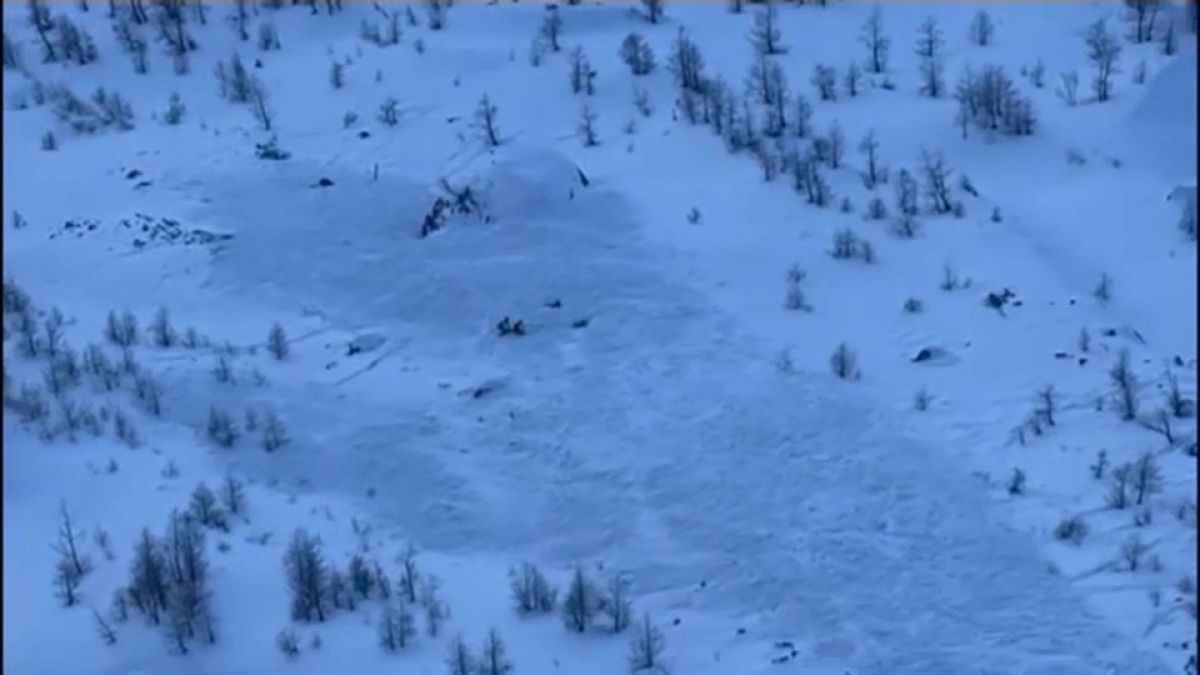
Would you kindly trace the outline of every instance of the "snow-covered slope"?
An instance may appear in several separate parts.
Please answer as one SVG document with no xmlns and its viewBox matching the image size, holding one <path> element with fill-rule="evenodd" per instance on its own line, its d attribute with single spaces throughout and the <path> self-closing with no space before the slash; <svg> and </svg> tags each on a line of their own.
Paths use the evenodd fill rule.
<svg viewBox="0 0 1200 675">
<path fill-rule="evenodd" d="M 995 42 L 981 47 L 967 40 L 976 5 L 886 4 L 880 14 L 893 46 L 886 74 L 866 74 L 852 97 L 839 76 L 866 56 L 857 36 L 873 8 L 855 3 L 777 6 L 787 82 L 813 104 L 812 134 L 843 133 L 845 160 L 822 171 L 835 197 L 823 209 L 805 202 L 786 173 L 768 181 L 750 151 L 732 153 L 707 124 L 688 124 L 667 61 L 681 29 L 701 48 L 709 77 L 723 76 L 738 96 L 755 54 L 746 38 L 763 6 L 670 5 L 655 25 L 634 5 L 453 4 L 438 31 L 420 5 L 345 4 L 334 12 L 246 5 L 248 41 L 239 40 L 235 4 L 183 10 L 195 47 L 180 75 L 158 41 L 150 45 L 149 74 L 134 73 L 102 7 L 49 6 L 93 35 L 100 59 L 88 65 L 44 63 L 25 7 L 5 6 L 6 31 L 24 66 L 5 71 L 4 196 L 12 215 L 5 229 L 4 663 L 11 672 L 442 673 L 455 635 L 477 655 L 491 627 L 503 637 L 516 673 L 622 673 L 639 625 L 612 636 L 606 617 L 577 634 L 555 616 L 519 616 L 511 605 L 508 570 L 528 560 L 547 572 L 564 604 L 575 564 L 602 586 L 618 576 L 631 581 L 634 618 L 646 615 L 666 641 L 661 663 L 673 673 L 1178 673 L 1195 653 L 1195 421 L 1190 399 L 1160 418 L 1173 380 L 1185 399 L 1195 398 L 1195 245 L 1179 233 L 1171 189 L 1195 182 L 1195 38 L 1179 24 L 1176 55 L 1125 42 L 1112 101 L 1067 106 L 1056 93 L 1061 72 L 1090 77 L 1081 36 L 1096 19 L 1124 34 L 1122 10 L 1112 4 L 994 5 Z M 218 491 L 230 478 L 243 484 L 249 507 L 206 535 L 215 643 L 185 638 L 187 654 L 134 609 L 117 618 L 142 527 L 160 533 L 201 482 Z M 296 527 L 321 537 L 327 566 L 345 571 L 353 553 L 377 560 L 398 588 L 394 598 L 370 597 L 312 623 L 294 619 L 283 557 Z M 952 86 L 961 69 L 1002 64 L 1037 111 L 1036 133 L 1012 139 L 956 128 Z M 404 601 L 401 555 L 411 543 L 451 616 L 395 654 L 380 647 L 380 622 L 400 607 L 422 614 L 432 603 Z M 889 218 L 866 217 L 875 196 L 892 212 L 901 168 L 921 180 L 923 152 L 943 157 L 959 214 L 919 212 L 912 237 Z M 61 82 L 83 96 L 101 86 L 126 96 L 137 116 L 133 130 L 78 134 L 53 115 L 46 87 Z M 90 567 L 69 607 L 55 590 L 60 503 L 83 531 Z M 224 101 L 213 71 L 236 51 L 269 93 L 269 132 L 246 105 Z M 911 45 L 928 15 L 940 22 L 948 94 L 935 100 L 917 94 L 920 66 Z M 64 360 L 47 354 L 47 329 L 80 354 L 95 343 L 121 373 L 84 373 L 53 396 Z M 660 62 L 652 74 L 632 77 L 617 52 L 629 31 L 642 33 Z M 1128 349 L 1139 411 L 1123 421 L 1110 370 Z M 867 188 L 858 142 L 873 130 L 892 182 Z M 1115 508 L 1113 470 L 1138 463 L 1156 478 Z M 103 335 L 110 309 L 139 317 L 139 343 L 124 350 Z M 872 262 L 830 256 L 835 234 L 847 227 L 872 244 Z M 562 18 L 561 51 L 545 50 L 532 65 L 529 44 L 551 11 Z M 597 70 L 594 95 L 572 94 L 567 75 L 577 46 Z M 809 79 L 819 63 L 838 69 L 838 100 L 820 101 Z M 475 116 L 481 95 L 496 105 L 500 145 L 490 148 Z M 832 376 L 829 356 L 843 343 L 858 359 L 853 378 Z M 178 340 L 156 347 L 150 326 L 164 306 Z M 386 31 L 395 11 L 399 43 L 382 47 L 363 38 L 364 25 Z M 287 443 L 265 451 L 262 439 L 273 417 L 286 428 Z M 268 332 L 278 322 L 287 337 L 287 358 L 272 358 Z M 581 143 L 582 106 L 595 113 L 598 145 Z M 261 25 L 275 26 L 283 48 L 263 51 L 255 43 Z M 212 425 L 227 413 L 239 438 L 222 447 Z M 179 125 L 163 121 L 173 91 L 187 107 Z M 288 656 L 276 644 L 283 630 L 297 633 L 300 653 Z M 137 427 L 137 442 L 118 437 L 118 417 Z M 522 321 L 523 335 L 498 334 L 504 318 Z M 287 159 L 256 157 L 272 137 Z M 395 97 L 396 125 L 380 119 L 387 98 Z M 34 316 L 34 356 L 20 322 Z M 162 391 L 158 410 L 147 402 L 150 380 Z M 19 286 L 37 309 L 22 312 Z M 1129 79 L 1144 60 L 1144 85 Z"/>
</svg>

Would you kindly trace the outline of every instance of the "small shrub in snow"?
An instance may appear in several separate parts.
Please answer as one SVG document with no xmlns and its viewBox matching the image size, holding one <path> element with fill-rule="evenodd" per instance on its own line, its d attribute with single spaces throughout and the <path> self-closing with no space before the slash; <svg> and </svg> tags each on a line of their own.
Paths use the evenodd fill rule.
<svg viewBox="0 0 1200 675">
<path fill-rule="evenodd" d="M 78 588 L 83 577 L 76 572 L 67 560 L 60 558 L 55 565 L 55 570 L 53 578 L 53 582 L 57 595 L 65 607 L 73 607 L 78 601 Z"/>
<path fill-rule="evenodd" d="M 23 56 L 20 45 L 12 40 L 7 32 L 3 33 L 3 68 L 6 70 L 22 70 L 24 63 Z"/>
<path fill-rule="evenodd" d="M 925 19 L 918 28 L 918 39 L 914 49 L 919 59 L 919 69 L 921 77 L 919 91 L 923 95 L 933 98 L 940 98 L 944 89 L 944 81 L 942 75 L 944 68 L 941 51 L 945 43 L 935 18 L 931 16 Z"/>
<path fill-rule="evenodd" d="M 977 46 L 983 47 L 987 46 L 993 42 L 995 30 L 995 25 L 989 14 L 986 10 L 979 10 L 973 17 L 970 23 L 968 35 L 971 43 Z"/>
<path fill-rule="evenodd" d="M 1162 473 L 1153 454 L 1148 452 L 1142 455 L 1133 465 L 1131 487 L 1135 504 L 1141 505 L 1152 495 L 1161 491 L 1163 483 Z"/>
<path fill-rule="evenodd" d="M 172 93 L 169 100 L 168 106 L 162 117 L 164 124 L 175 126 L 181 123 L 186 113 L 186 108 L 181 99 L 179 93 Z"/>
<path fill-rule="evenodd" d="M 1190 576 L 1184 576 L 1176 583 L 1176 590 L 1181 594 L 1185 596 L 1194 595 L 1196 592 L 1196 585 L 1194 579 Z"/>
<path fill-rule="evenodd" d="M 859 379 L 860 373 L 857 364 L 857 356 L 854 351 L 850 349 L 846 343 L 840 343 L 830 358 L 830 364 L 833 374 L 840 379 L 846 380 L 851 379 Z"/>
<path fill-rule="evenodd" d="M 157 417 L 161 414 L 161 401 L 162 391 L 156 380 L 147 374 L 137 374 L 134 379 L 134 393 L 136 398 L 142 405 L 145 410 L 150 414 Z"/>
<path fill-rule="evenodd" d="M 225 514 L 219 503 L 218 497 L 202 481 L 192 492 L 189 504 L 189 513 L 203 526 L 226 530 L 228 526 Z"/>
<path fill-rule="evenodd" d="M 547 48 L 547 42 L 540 36 L 536 36 L 531 40 L 528 55 L 530 64 L 534 67 L 540 67 L 544 59 Z"/>
<path fill-rule="evenodd" d="M 75 526 L 65 503 L 60 501 L 59 508 L 59 522 L 56 541 L 52 548 L 58 556 L 55 569 L 54 583 L 59 595 L 65 606 L 73 606 L 77 601 L 77 589 L 84 576 L 92 570 L 91 561 L 82 550 L 83 542 L 83 535 Z"/>
<path fill-rule="evenodd" d="M 17 397 L 6 398 L 6 405 L 17 413 L 23 423 L 44 422 L 49 414 L 49 407 L 40 388 L 23 384 Z"/>
<path fill-rule="evenodd" d="M 1142 508 L 1134 512 L 1134 523 L 1135 527 L 1145 527 L 1151 524 L 1153 519 L 1153 513 L 1151 509 L 1147 508 Z"/>
<path fill-rule="evenodd" d="M 1171 421 L 1171 417 L 1166 408 L 1161 408 L 1142 421 L 1142 425 L 1146 428 L 1157 433 L 1161 434 L 1169 445 L 1174 445 L 1176 441 Z"/>
<path fill-rule="evenodd" d="M 420 605 L 424 611 L 426 623 L 426 629 L 429 636 L 435 638 L 440 635 L 442 626 L 450 616 L 450 608 L 440 597 L 440 589 L 441 583 L 440 579 L 432 575 L 427 575 L 422 578 L 418 597 Z"/>
<path fill-rule="evenodd" d="M 630 583 L 628 579 L 619 575 L 609 580 L 606 590 L 606 594 L 600 604 L 600 609 L 611 619 L 610 627 L 613 633 L 623 632 L 629 626 L 632 608 L 630 597 Z"/>
<path fill-rule="evenodd" d="M 97 634 L 106 645 L 110 646 L 116 644 L 117 640 L 117 636 L 112 626 L 93 608 L 92 612 L 95 623 Z"/>
<path fill-rule="evenodd" d="M 913 405 L 915 410 L 922 412 L 926 411 L 932 401 L 932 396 L 926 389 L 922 388 L 917 391 L 913 399 Z"/>
<path fill-rule="evenodd" d="M 300 654 L 299 638 L 293 629 L 289 628 L 285 628 L 278 633 L 275 640 L 277 648 L 288 658 L 294 658 Z"/>
<path fill-rule="evenodd" d="M 1125 541 L 1120 548 L 1120 559 L 1125 570 L 1131 572 L 1136 572 L 1141 566 L 1143 558 L 1150 548 L 1142 541 L 1140 536 L 1135 534 Z"/>
<path fill-rule="evenodd" d="M 276 414 L 271 409 L 264 412 L 262 424 L 262 446 L 268 452 L 273 452 L 286 444 L 289 440 L 286 430 Z"/>
<path fill-rule="evenodd" d="M 389 97 L 380 105 L 377 117 L 380 122 L 386 126 L 393 127 L 397 125 L 399 120 L 399 101 L 393 97 Z"/>
<path fill-rule="evenodd" d="M 477 662 L 461 635 L 457 635 L 451 642 L 448 649 L 446 660 L 449 675 L 475 675 L 477 667 Z"/>
<path fill-rule="evenodd" d="M 102 87 L 94 93 L 90 102 L 82 100 L 64 86 L 55 86 L 48 91 L 48 97 L 52 104 L 54 115 L 78 133 L 89 134 L 111 127 L 123 131 L 134 129 L 134 116 L 131 105 L 119 94 L 110 93 Z"/>
<path fill-rule="evenodd" d="M 1110 472 L 1109 486 L 1106 496 L 1106 501 L 1109 506 L 1116 509 L 1123 509 L 1129 506 L 1131 485 L 1134 472 L 1133 464 L 1126 463 L 1116 467 Z"/>
<path fill-rule="evenodd" d="M 1087 354 L 1090 350 L 1091 339 L 1090 334 L 1086 328 L 1082 328 L 1077 339 L 1077 345 L 1080 351 Z"/>
<path fill-rule="evenodd" d="M 1081 545 L 1088 533 L 1089 529 L 1085 521 L 1080 516 L 1072 516 L 1061 521 L 1056 527 L 1054 531 L 1054 535 L 1058 540 L 1071 543 L 1077 546 Z"/>
<path fill-rule="evenodd" d="M 1145 83 L 1147 73 L 1145 60 L 1141 60 L 1135 67 L 1132 76 L 1132 82 L 1135 84 L 1140 85 Z"/>
<path fill-rule="evenodd" d="M 633 98 L 634 106 L 643 117 L 650 117 L 653 112 L 653 108 L 650 102 L 649 97 L 645 89 L 635 86 L 633 92 Z"/>
<path fill-rule="evenodd" d="M 879 142 L 876 134 L 872 129 L 860 142 L 858 148 L 866 163 L 865 169 L 862 173 L 862 178 L 866 187 L 873 190 L 879 184 L 887 181 L 887 169 L 881 165 L 879 157 Z"/>
<path fill-rule="evenodd" d="M 956 86 L 955 98 L 958 105 L 956 119 L 963 136 L 967 136 L 969 127 L 974 126 L 985 132 L 1019 136 L 1033 134 L 1036 118 L 1032 102 L 1018 92 L 1015 84 L 1001 66 L 989 65 L 977 72 L 969 67 L 964 70 Z"/>
<path fill-rule="evenodd" d="M 955 270 L 949 265 L 943 265 L 943 278 L 938 287 L 944 291 L 952 291 L 968 287 L 970 284 L 969 280 L 965 282 L 961 280 Z"/>
<path fill-rule="evenodd" d="M 640 34 L 634 32 L 627 35 L 623 41 L 619 53 L 622 61 L 629 66 L 631 73 L 636 76 L 649 75 L 655 69 L 655 57 L 652 49 L 649 44 Z"/>
<path fill-rule="evenodd" d="M 642 672 L 667 673 L 666 669 L 661 661 L 662 654 L 665 649 L 665 640 L 660 630 L 652 624 L 648 613 L 643 615 L 632 640 L 628 659 L 631 670 L 636 673 Z"/>
<path fill-rule="evenodd" d="M 327 612 L 329 573 L 329 568 L 322 551 L 320 540 L 312 536 L 302 529 L 297 529 L 284 555 L 284 564 L 288 585 L 291 592 L 291 615 L 293 619 L 308 622 L 325 620 Z"/>
<path fill-rule="evenodd" d="M 847 259 L 858 258 L 869 264 L 874 261 L 873 247 L 869 242 L 858 237 L 851 228 L 845 228 L 834 233 L 833 246 L 829 253 L 836 259 Z"/>
<path fill-rule="evenodd" d="M 581 93 L 590 96 L 594 94 L 594 81 L 597 74 L 581 47 L 576 47 L 571 53 L 569 61 L 569 82 L 572 93 L 577 94 Z"/>
<path fill-rule="evenodd" d="M 750 41 L 756 54 L 770 56 L 784 53 L 786 50 L 781 41 L 781 35 L 777 10 L 773 4 L 767 3 L 754 17 L 754 22 L 750 35 Z"/>
<path fill-rule="evenodd" d="M 1042 420 L 1049 426 L 1056 426 L 1055 415 L 1058 410 L 1058 397 L 1053 385 L 1048 385 L 1037 391 L 1035 397 L 1036 402 L 1035 415 Z"/>
<path fill-rule="evenodd" d="M 891 232 L 903 239 L 914 239 L 921 229 L 919 221 L 913 216 L 905 214 L 901 214 L 892 220 Z"/>
<path fill-rule="evenodd" d="M 1128 349 L 1122 349 L 1118 356 L 1118 360 L 1110 370 L 1109 375 L 1116 389 L 1115 396 L 1122 419 L 1129 421 L 1134 420 L 1137 415 L 1139 404 L 1137 396 L 1137 378 L 1132 370 Z"/>
<path fill-rule="evenodd" d="M 497 123 L 497 107 L 492 103 L 486 93 L 480 100 L 477 106 L 475 116 L 475 125 L 485 143 L 489 147 L 496 147 L 501 143 Z"/>
<path fill-rule="evenodd" d="M 852 98 L 857 96 L 861 89 L 863 77 L 862 71 L 857 62 L 852 61 L 847 67 L 843 76 L 843 84 L 848 96 Z"/>
<path fill-rule="evenodd" d="M 220 487 L 219 496 L 222 507 L 229 513 L 233 515 L 243 515 L 246 509 L 246 501 L 244 485 L 241 481 L 232 476 L 226 476 Z"/>
<path fill-rule="evenodd" d="M 877 196 L 871 198 L 867 205 L 866 218 L 869 220 L 883 220 L 887 218 L 888 213 L 886 205 L 884 201 Z"/>
<path fill-rule="evenodd" d="M 586 574 L 581 565 L 576 565 L 562 602 L 562 613 L 564 624 L 569 630 L 579 633 L 585 632 L 591 625 L 595 615 L 602 606 L 601 596 L 594 584 Z"/>
<path fill-rule="evenodd" d="M 408 648 L 417 637 L 417 631 L 414 616 L 406 603 L 396 603 L 388 602 L 384 608 L 379 625 L 379 635 L 380 645 L 388 652 L 402 651 Z"/>
<path fill-rule="evenodd" d="M 1177 418 L 1186 418 L 1191 417 L 1194 413 L 1195 407 L 1194 402 L 1184 396 L 1181 391 L 1178 380 L 1174 373 L 1168 371 L 1166 375 L 1168 391 L 1167 398 L 1167 407 L 1171 414 Z"/>
<path fill-rule="evenodd" d="M 590 105 L 585 103 L 581 108 L 578 132 L 584 147 L 593 147 L 598 145 L 598 140 L 596 128 L 597 115 Z"/>
<path fill-rule="evenodd" d="M 410 543 L 406 547 L 400 559 L 401 565 L 401 572 L 399 592 L 408 603 L 416 603 L 418 598 L 420 574 L 416 562 L 417 549 Z"/>
<path fill-rule="evenodd" d="M 896 207 L 899 213 L 911 217 L 915 216 L 919 213 L 918 196 L 918 182 L 907 169 L 902 169 L 897 176 L 895 184 L 895 191 Z"/>
<path fill-rule="evenodd" d="M 930 208 L 934 213 L 941 214 L 949 213 L 952 209 L 952 201 L 950 197 L 949 177 L 952 171 L 947 167 L 940 153 L 931 153 L 922 149 L 922 160 L 921 173 L 924 179 L 924 187 Z"/>
<path fill-rule="evenodd" d="M 32 358 L 39 356 L 43 350 L 42 340 L 32 306 L 28 306 L 13 313 L 12 328 L 18 339 L 18 349 L 22 355 Z"/>
<path fill-rule="evenodd" d="M 1160 44 L 1161 52 L 1164 56 L 1172 56 L 1176 53 L 1177 45 L 1175 31 L 1175 23 L 1173 19 L 1168 19 L 1166 29 L 1163 34 Z"/>
<path fill-rule="evenodd" d="M 132 422 L 122 411 L 119 410 L 113 413 L 113 421 L 114 433 L 116 437 L 130 447 L 135 448 L 139 446 L 140 442 L 138 434 Z"/>
<path fill-rule="evenodd" d="M 814 67 L 814 69 L 811 81 L 818 94 L 819 99 L 823 101 L 829 101 L 836 100 L 837 96 L 836 77 L 836 72 L 834 68 L 828 65 L 819 64 Z"/>
<path fill-rule="evenodd" d="M 68 15 L 61 14 L 57 17 L 55 27 L 58 34 L 58 44 L 59 54 L 65 61 L 73 61 L 78 65 L 86 65 L 97 60 L 98 52 L 94 41 L 90 34 L 83 28 L 75 24 Z"/>
<path fill-rule="evenodd" d="M 1006 485 L 1009 495 L 1022 495 L 1025 491 L 1026 475 L 1020 468 L 1014 468 Z"/>
<path fill-rule="evenodd" d="M 427 26 L 432 31 L 439 31 L 445 28 L 447 19 L 447 10 L 450 4 L 449 0 L 426 0 L 425 4 L 427 11 Z"/>
<path fill-rule="evenodd" d="M 1087 49 L 1087 57 L 1095 72 L 1093 76 L 1092 87 L 1097 102 L 1105 102 L 1111 98 L 1112 86 L 1111 82 L 1112 76 L 1117 70 L 1117 62 L 1120 56 L 1122 49 L 1119 38 L 1108 31 L 1103 18 L 1093 23 L 1089 28 L 1085 38 L 1085 45 Z"/>
<path fill-rule="evenodd" d="M 923 303 L 920 299 L 909 297 L 911 298 L 906 299 L 903 306 L 905 313 L 916 314 L 923 312 Z"/>
<path fill-rule="evenodd" d="M 281 42 L 276 28 L 270 21 L 264 21 L 260 24 L 257 45 L 259 50 L 264 52 L 281 50 Z"/>
<path fill-rule="evenodd" d="M 812 307 L 808 303 L 804 292 L 801 285 L 806 276 L 806 272 L 794 264 L 789 270 L 786 278 L 787 286 L 784 305 L 786 309 L 794 311 L 803 311 L 808 312 L 812 311 Z"/>
<path fill-rule="evenodd" d="M 284 360 L 288 355 L 290 350 L 289 343 L 286 333 L 280 324 L 274 323 L 268 334 L 267 343 L 268 352 L 277 360 Z"/>
<path fill-rule="evenodd" d="M 497 333 L 501 336 L 523 336 L 526 332 L 526 328 L 522 319 L 513 319 L 508 316 L 504 316 L 496 325 Z"/>
<path fill-rule="evenodd" d="M 361 555 L 355 554 L 351 559 L 347 569 L 346 576 L 350 592 L 357 597 L 363 600 L 371 598 L 376 589 L 376 580 L 372 568 Z"/>
<path fill-rule="evenodd" d="M 497 630 L 492 627 L 487 635 L 480 651 L 476 672 L 480 675 L 508 675 L 513 672 L 514 665 L 507 655 L 506 647 Z M 653 0 L 657 3 L 662 0 Z"/>
<path fill-rule="evenodd" d="M 541 36 L 545 41 L 547 47 L 550 47 L 551 52 L 558 52 L 562 47 L 559 41 L 559 37 L 563 31 L 563 18 L 558 15 L 558 7 L 551 5 L 546 7 L 546 13 L 542 17 L 539 31 Z"/>
<path fill-rule="evenodd" d="M 218 355 L 216 363 L 211 371 L 216 381 L 224 384 L 233 383 L 234 380 L 232 366 L 228 358 L 223 355 Z"/>
<path fill-rule="evenodd" d="M 794 372 L 794 363 L 789 349 L 783 349 L 778 354 L 773 361 L 773 364 L 779 372 L 787 374 Z"/>
<path fill-rule="evenodd" d="M 1060 86 L 1056 93 L 1064 102 L 1068 107 L 1075 107 L 1078 103 L 1078 97 L 1079 77 L 1077 72 L 1073 71 L 1069 71 L 1060 74 Z"/>
<path fill-rule="evenodd" d="M 1098 480 L 1103 478 L 1108 465 L 1107 452 L 1104 450 L 1098 450 L 1097 459 L 1095 463 L 1089 466 L 1090 469 L 1094 478 Z"/>
<path fill-rule="evenodd" d="M 171 324 L 168 310 L 164 307 L 160 307 L 157 311 L 154 318 L 148 327 L 148 331 L 153 345 L 162 348 L 169 348 L 175 345 L 177 337 L 176 332 Z"/>
<path fill-rule="evenodd" d="M 235 423 L 230 415 L 214 406 L 210 408 L 207 427 L 208 438 L 221 447 L 230 447 L 235 444 L 239 436 Z"/>
</svg>

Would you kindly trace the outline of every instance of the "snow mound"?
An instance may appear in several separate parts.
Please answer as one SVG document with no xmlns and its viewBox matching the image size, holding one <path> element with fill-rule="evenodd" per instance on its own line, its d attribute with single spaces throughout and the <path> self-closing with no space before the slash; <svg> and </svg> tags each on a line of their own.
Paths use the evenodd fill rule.
<svg viewBox="0 0 1200 675">
<path fill-rule="evenodd" d="M 561 154 L 550 150 L 525 151 L 504 159 L 493 166 L 479 178 L 489 215 L 499 220 L 521 219 L 531 216 L 544 217 L 549 214 L 560 213 L 573 201 L 577 192 L 586 188 L 589 182 L 584 171 L 574 162 Z"/>
</svg>

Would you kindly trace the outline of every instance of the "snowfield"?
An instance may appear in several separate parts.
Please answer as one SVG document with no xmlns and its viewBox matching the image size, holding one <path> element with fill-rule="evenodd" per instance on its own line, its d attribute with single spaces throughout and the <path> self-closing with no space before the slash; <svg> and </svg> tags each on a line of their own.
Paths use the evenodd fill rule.
<svg viewBox="0 0 1200 675">
<path fill-rule="evenodd" d="M 1189 5 L 1157 4 L 1149 41 L 1131 37 L 1140 3 L 791 4 L 668 3 L 655 24 L 642 4 L 419 4 L 125 3 L 5 5 L 4 150 L 4 672 L 18 673 L 300 673 L 605 674 L 637 671 L 648 624 L 655 636 L 651 672 L 701 674 L 1195 674 L 1196 663 L 1196 247 L 1178 225 L 1196 189 L 1195 31 Z M 722 77 L 762 124 L 767 117 L 742 81 L 757 59 L 782 65 L 791 91 L 812 105 L 808 134 L 761 138 L 765 163 L 689 116 L 667 62 L 681 34 L 700 47 L 706 78 Z M 1009 136 L 956 125 L 955 83 L 989 64 L 1003 66 L 1037 117 L 1032 135 Z M 179 528 L 195 533 L 204 573 L 173 571 L 158 620 L 137 545 L 145 527 L 157 539 L 149 558 L 181 561 Z M 816 169 L 832 196 L 820 207 L 794 186 L 789 150 L 842 134 L 845 156 Z M 1084 38 L 1099 20 L 1122 46 L 1109 101 L 1093 101 Z M 82 132 L 60 83 L 87 102 L 98 86 L 127 98 L 133 117 Z M 297 529 L 319 539 L 318 618 L 305 619 L 291 549 Z M 523 562 L 535 564 L 559 591 L 553 611 L 517 613 L 509 581 Z M 919 94 L 923 63 L 912 47 L 927 16 L 938 20 L 946 92 L 935 98 Z M 236 51 L 265 96 L 269 124 L 217 82 Z M 859 34 L 875 10 L 892 45 L 885 73 L 870 73 Z M 636 30 L 654 50 L 657 67 L 636 77 L 618 56 L 622 40 Z M 872 131 L 891 179 L 870 186 L 860 141 Z M 771 13 L 783 53 L 758 57 L 748 36 Z M 895 194 L 904 168 L 918 181 L 920 209 L 904 222 Z M 593 94 L 572 92 L 568 76 L 579 47 L 595 69 Z M 934 158 L 944 161 L 953 208 L 940 209 L 926 185 Z M 69 64 L 71 24 L 91 34 L 98 58 Z M 337 589 L 358 559 L 377 563 L 361 593 Z M 817 65 L 836 67 L 836 100 L 821 100 L 811 80 Z M 148 41 L 146 74 L 118 38 L 117 24 Z M 550 16 L 561 17 L 560 52 L 535 39 Z M 986 47 L 967 38 L 984 9 L 996 34 Z M 494 148 L 477 112 L 484 94 L 497 111 Z M 398 615 L 414 620 L 412 642 L 389 648 Z M 112 325 L 127 310 L 138 320 L 127 346 Z M 495 628 L 508 653 L 487 663 L 485 637 Z M 1079 73 L 1078 105 L 1066 104 L 1063 73 Z M 169 53 L 181 25 L 195 44 L 180 58 Z M 845 228 L 855 232 L 854 255 L 834 256 Z M 852 96 L 842 78 L 851 63 L 864 70 Z M 581 571 L 596 585 L 575 597 L 570 580 Z M 572 631 L 573 599 L 592 623 Z M 453 657 L 460 637 L 478 670 Z M 262 32 L 277 31 L 280 48 L 262 49 Z M 173 92 L 187 109 L 168 124 Z M 44 60 L 43 29 L 59 61 Z M 220 497 L 205 507 L 200 483 Z M 869 216 L 876 197 L 889 215 Z"/>
</svg>

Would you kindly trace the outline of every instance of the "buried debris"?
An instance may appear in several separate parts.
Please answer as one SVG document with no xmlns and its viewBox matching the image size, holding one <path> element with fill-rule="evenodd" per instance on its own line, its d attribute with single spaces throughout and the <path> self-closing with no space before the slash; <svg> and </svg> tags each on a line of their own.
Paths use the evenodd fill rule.
<svg viewBox="0 0 1200 675">
<path fill-rule="evenodd" d="M 346 356 L 351 356 L 372 351 L 380 347 L 386 341 L 385 337 L 377 333 L 366 333 L 355 337 L 347 343 Z"/>
<path fill-rule="evenodd" d="M 984 302 L 985 306 L 995 309 L 1003 316 L 1006 316 L 1003 308 L 1011 302 L 1014 306 L 1020 306 L 1020 302 L 1015 300 L 1016 294 L 1006 287 L 1000 293 L 990 292 L 985 296 Z"/>
<path fill-rule="evenodd" d="M 949 351 L 944 348 L 935 346 L 921 348 L 909 361 L 913 363 L 951 362 L 955 360 Z"/>
<path fill-rule="evenodd" d="M 276 160 L 287 160 L 290 156 L 290 152 L 283 150 L 278 147 L 278 140 L 274 137 L 272 137 L 265 142 L 255 144 L 255 154 L 259 159 Z"/>
<path fill-rule="evenodd" d="M 526 332 L 525 326 L 523 320 L 519 319 L 513 320 L 508 316 L 504 316 L 496 326 L 497 331 L 500 336 L 506 336 L 510 335 L 517 336 L 523 336 Z"/>
<path fill-rule="evenodd" d="M 473 188 L 469 185 L 459 189 L 454 188 L 443 178 L 439 184 L 447 196 L 438 196 L 424 217 L 420 231 L 420 237 L 425 237 L 439 230 L 444 226 L 447 217 L 450 213 L 463 215 L 478 214 L 483 215 L 481 206 L 475 195 Z M 489 220 L 485 215 L 484 219 Z"/>
</svg>

